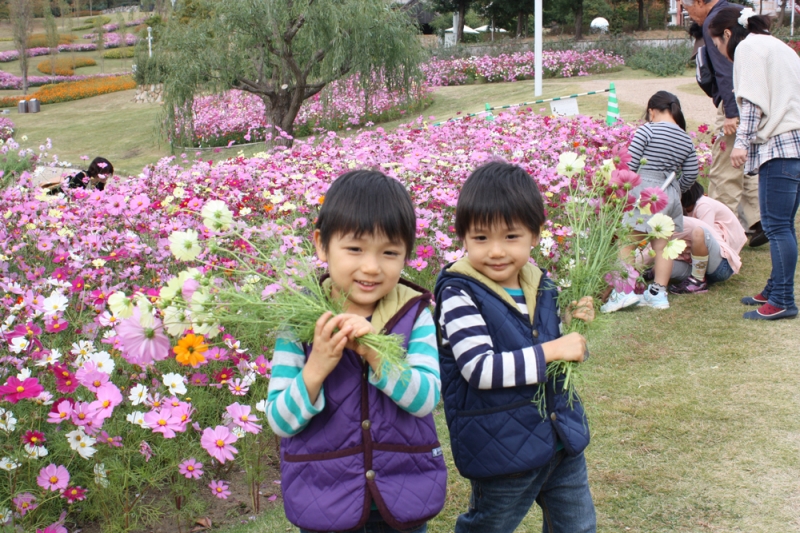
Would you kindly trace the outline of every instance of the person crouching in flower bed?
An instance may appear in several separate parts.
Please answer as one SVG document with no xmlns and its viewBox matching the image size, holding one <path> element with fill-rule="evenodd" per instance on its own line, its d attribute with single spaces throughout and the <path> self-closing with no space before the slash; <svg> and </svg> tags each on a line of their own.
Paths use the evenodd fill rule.
<svg viewBox="0 0 800 533">
<path fill-rule="evenodd" d="M 328 263 L 329 277 L 323 282 L 331 289 L 333 298 L 345 297 L 345 313 L 334 316 L 326 312 L 317 321 L 313 344 L 305 346 L 284 335 L 276 343 L 266 411 L 271 428 L 283 438 L 281 449 L 282 487 L 286 517 L 303 531 L 426 532 L 426 523 L 444 508 L 447 472 L 431 412 L 439 401 L 441 388 L 435 329 L 429 309 L 430 293 L 399 277 L 415 241 L 416 217 L 411 197 L 399 182 L 376 171 L 353 171 L 336 178 L 326 195 L 313 236 L 319 259 Z M 400 373 L 381 365 L 375 353 L 355 342 L 358 337 L 381 330 L 404 336 L 408 367 Z"/>
<path fill-rule="evenodd" d="M 589 427 L 579 398 L 570 406 L 562 377 L 548 378 L 545 365 L 556 360 L 583 362 L 586 351 L 586 341 L 577 331 L 561 337 L 556 285 L 529 261 L 531 249 L 538 244 L 541 227 L 545 223 L 544 204 L 533 177 L 517 166 L 494 162 L 476 169 L 463 185 L 456 209 L 455 231 L 464 244 L 467 257 L 445 267 L 437 280 L 435 318 L 439 331 L 444 403 L 454 460 L 460 474 L 471 480 L 472 492 L 468 511 L 458 517 L 454 532 L 513 533 L 535 502 L 543 509 L 543 531 L 555 533 L 588 533 L 596 531 L 596 516 L 588 481 L 584 450 L 589 442 Z M 588 321 L 594 319 L 593 299 L 586 297 L 575 303 L 572 317 Z M 545 402 L 541 413 L 535 399 L 544 389 Z"/>
<path fill-rule="evenodd" d="M 114 171 L 113 165 L 106 159 L 101 157 L 96 157 L 91 163 L 89 167 L 86 171 L 81 171 L 69 178 L 66 186 L 71 189 L 78 188 L 85 188 L 89 189 L 94 188 L 98 190 L 103 191 L 108 178 L 113 175 Z M 53 195 L 64 192 L 59 182 L 43 184 L 42 187 L 49 190 L 48 194 Z"/>
</svg>

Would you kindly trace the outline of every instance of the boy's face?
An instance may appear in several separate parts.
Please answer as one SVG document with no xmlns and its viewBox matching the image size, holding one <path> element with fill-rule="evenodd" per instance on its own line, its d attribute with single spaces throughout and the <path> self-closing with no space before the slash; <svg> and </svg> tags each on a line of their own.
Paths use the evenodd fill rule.
<svg viewBox="0 0 800 533">
<path fill-rule="evenodd" d="M 511 227 L 501 223 L 488 228 L 472 227 L 466 234 L 464 244 L 470 265 L 484 275 L 506 288 L 520 289 L 518 273 L 529 260 L 531 247 L 538 245 L 539 236 L 521 224 L 515 222 Z"/>
<path fill-rule="evenodd" d="M 347 305 L 345 311 L 366 317 L 372 315 L 379 301 L 391 291 L 398 283 L 405 264 L 406 248 L 403 244 L 390 242 L 385 235 L 362 235 L 357 239 L 353 234 L 332 236 L 326 251 L 322 246 L 319 229 L 314 234 L 314 242 L 319 259 L 328 263 L 329 272 L 334 286 L 334 297 L 347 293 Z"/>
</svg>

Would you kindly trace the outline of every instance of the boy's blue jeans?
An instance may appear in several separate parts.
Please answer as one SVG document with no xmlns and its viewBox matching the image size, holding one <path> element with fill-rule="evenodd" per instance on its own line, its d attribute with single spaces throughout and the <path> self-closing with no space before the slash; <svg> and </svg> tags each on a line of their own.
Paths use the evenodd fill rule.
<svg viewBox="0 0 800 533">
<path fill-rule="evenodd" d="M 575 457 L 568 456 L 564 450 L 559 450 L 548 464 L 539 469 L 515 475 L 472 481 L 472 492 L 469 511 L 457 518 L 455 533 L 513 533 L 535 502 L 541 507 L 543 514 L 543 533 L 594 533 L 596 529 L 596 515 L 588 483 L 586 464 L 583 452 Z"/>
<path fill-rule="evenodd" d="M 794 295 L 794 279 L 798 258 L 798 246 L 795 228 L 795 219 L 800 203 L 800 159 L 772 159 L 759 167 L 759 198 L 762 226 L 769 240 L 772 265 L 772 271 L 762 295 L 768 298 L 769 303 L 782 309 L 797 310 Z"/>
</svg>

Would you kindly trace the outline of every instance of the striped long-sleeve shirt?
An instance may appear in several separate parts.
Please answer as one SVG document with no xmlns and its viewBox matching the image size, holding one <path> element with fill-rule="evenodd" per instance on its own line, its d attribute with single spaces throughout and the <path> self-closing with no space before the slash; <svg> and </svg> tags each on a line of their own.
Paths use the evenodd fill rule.
<svg viewBox="0 0 800 533">
<path fill-rule="evenodd" d="M 546 381 L 546 363 L 542 347 L 531 342 L 531 346 L 509 352 L 498 352 L 494 349 L 487 325 L 471 297 L 465 292 L 457 288 L 447 287 L 442 291 L 440 320 L 442 343 L 450 345 L 462 375 L 472 387 L 480 389 L 493 389 L 511 387 L 540 383 Z M 518 309 L 527 316 L 528 311 L 522 291 L 506 289 L 517 304 Z"/>
<path fill-rule="evenodd" d="M 420 418 L 429 414 L 439 402 L 441 387 L 438 352 L 434 322 L 430 311 L 425 309 L 415 322 L 410 336 L 407 355 L 408 369 L 402 373 L 392 372 L 386 366 L 380 379 L 369 368 L 368 381 L 392 399 L 402 409 Z M 278 338 L 272 361 L 272 376 L 270 381 L 266 409 L 268 421 L 275 433 L 283 437 L 290 437 L 302 431 L 316 414 L 320 413 L 325 407 L 325 396 L 324 385 L 315 403 L 311 403 L 302 375 L 306 357 L 301 343 L 285 338 Z"/>
<path fill-rule="evenodd" d="M 640 162 L 643 158 L 647 161 L 646 169 L 665 172 L 665 177 L 673 171 L 680 172 L 679 185 L 682 192 L 687 191 L 696 180 L 699 172 L 698 161 L 694 145 L 688 134 L 675 124 L 667 122 L 656 122 L 643 124 L 635 133 L 628 150 L 632 160 L 628 165 L 631 171 L 637 172 L 640 166 Z"/>
</svg>

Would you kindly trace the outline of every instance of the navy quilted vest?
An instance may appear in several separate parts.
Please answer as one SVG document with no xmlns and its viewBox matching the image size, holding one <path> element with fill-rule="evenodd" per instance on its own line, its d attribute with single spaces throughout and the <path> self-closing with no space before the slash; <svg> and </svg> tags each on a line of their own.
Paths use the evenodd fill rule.
<svg viewBox="0 0 800 533">
<path fill-rule="evenodd" d="M 419 418 L 401 409 L 386 395 L 367 381 L 367 366 L 355 352 L 345 349 L 341 361 L 324 382 L 326 405 L 322 412 L 315 416 L 304 430 L 295 436 L 283 439 L 281 445 L 282 490 L 286 515 L 290 522 L 302 528 L 314 531 L 343 531 L 363 527 L 369 516 L 373 500 L 384 520 L 395 529 L 411 529 L 433 518 L 444 506 L 447 473 L 432 414 Z M 430 293 L 426 293 L 408 302 L 385 326 L 384 331 L 403 335 L 406 349 L 415 320 L 430 301 Z"/>
<path fill-rule="evenodd" d="M 589 443 L 589 430 L 583 407 L 579 401 L 570 408 L 560 380 L 549 380 L 546 386 L 546 414 L 542 417 L 532 400 L 539 385 L 483 390 L 471 387 L 461 374 L 450 347 L 442 346 L 440 333 L 440 360 L 444 406 L 455 464 L 462 476 L 475 479 L 525 472 L 542 467 L 553 457 L 559 439 L 569 456 L 579 455 Z M 510 351 L 550 341 L 560 337 L 556 288 L 545 276 L 540 283 L 533 327 L 527 317 L 497 296 L 484 284 L 468 276 L 450 272 L 445 268 L 437 280 L 435 292 L 437 299 L 435 322 L 439 329 L 440 295 L 445 287 L 454 287 L 465 291 L 477 305 L 488 327 L 495 351 Z"/>
</svg>

